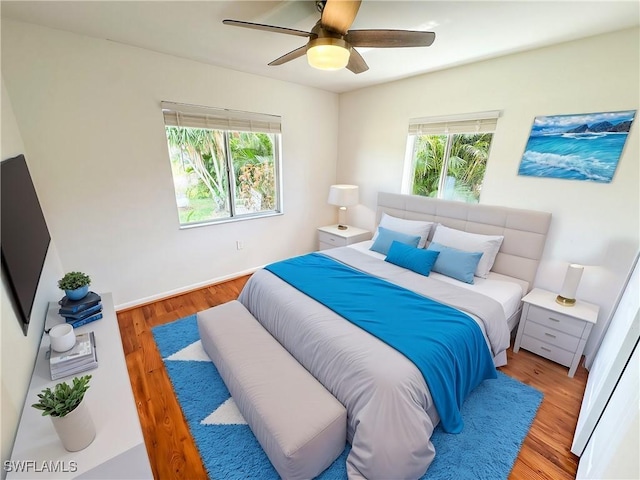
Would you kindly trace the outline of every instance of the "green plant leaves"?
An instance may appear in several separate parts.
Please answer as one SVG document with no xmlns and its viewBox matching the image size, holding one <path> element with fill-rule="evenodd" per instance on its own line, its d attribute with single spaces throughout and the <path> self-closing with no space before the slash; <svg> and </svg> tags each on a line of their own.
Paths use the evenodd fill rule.
<svg viewBox="0 0 640 480">
<path fill-rule="evenodd" d="M 58 280 L 58 287 L 63 290 L 74 290 L 82 287 L 86 285 L 90 285 L 91 281 L 90 277 L 84 273 L 80 272 L 73 271 L 65 274 L 62 279 Z"/>
<path fill-rule="evenodd" d="M 75 377 L 72 381 L 72 385 L 62 382 L 56 385 L 53 390 L 48 387 L 38 394 L 39 402 L 31 405 L 32 407 L 43 411 L 42 416 L 48 415 L 58 417 L 64 417 L 76 408 L 81 402 L 85 394 L 89 387 L 89 381 L 92 375 L 86 375 L 82 377 Z"/>
</svg>

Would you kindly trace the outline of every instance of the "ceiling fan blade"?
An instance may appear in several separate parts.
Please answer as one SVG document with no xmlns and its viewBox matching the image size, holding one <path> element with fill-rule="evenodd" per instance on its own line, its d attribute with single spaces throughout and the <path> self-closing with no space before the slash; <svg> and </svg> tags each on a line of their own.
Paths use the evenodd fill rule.
<svg viewBox="0 0 640 480">
<path fill-rule="evenodd" d="M 353 46 L 364 47 L 383 48 L 406 47 L 420 47 L 429 46 L 435 41 L 435 33 L 431 32 L 400 30 L 350 30 L 345 37 L 345 40 Z"/>
<path fill-rule="evenodd" d="M 304 37 L 310 37 L 311 33 L 309 32 L 293 29 L 288 28 L 254 23 L 227 19 L 226 19 L 221 23 L 228 25 L 252 29 L 284 34 L 299 36 Z"/>
<path fill-rule="evenodd" d="M 300 57 L 306 53 L 307 46 L 305 45 L 298 48 L 280 57 L 273 61 L 268 64 L 270 66 L 274 66 L 281 65 L 285 63 Z"/>
<path fill-rule="evenodd" d="M 322 11 L 321 22 L 323 28 L 342 34 L 346 34 L 353 22 L 356 16 L 362 0 L 327 0 Z"/>
<path fill-rule="evenodd" d="M 346 68 L 353 72 L 353 73 L 358 74 L 367 71 L 369 68 L 364 59 L 355 48 L 351 48 L 351 52 L 350 54 L 349 61 Z"/>
</svg>

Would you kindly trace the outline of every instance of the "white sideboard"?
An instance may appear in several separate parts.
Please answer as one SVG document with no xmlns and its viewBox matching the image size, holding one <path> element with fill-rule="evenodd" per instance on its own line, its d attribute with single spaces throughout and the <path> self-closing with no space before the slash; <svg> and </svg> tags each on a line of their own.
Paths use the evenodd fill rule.
<svg viewBox="0 0 640 480">
<path fill-rule="evenodd" d="M 92 374 L 90 386 L 84 398 L 96 427 L 96 438 L 86 449 L 76 452 L 69 452 L 65 450 L 55 431 L 50 418 L 42 415 L 40 411 L 30 406 L 37 401 L 37 394 L 47 387 L 52 387 L 60 381 L 71 382 L 74 375 L 57 381 L 51 381 L 46 355 L 50 344 L 48 334 L 44 334 L 17 432 L 11 458 L 4 466 L 8 479 L 129 479 L 153 479 L 152 473 L 130 383 L 118 325 L 111 293 L 101 294 L 103 306 L 103 318 L 76 329 L 76 333 L 95 331 L 96 347 L 99 367 L 77 375 Z M 65 321 L 57 312 L 59 307 L 57 303 L 50 303 L 44 329 Z"/>
</svg>

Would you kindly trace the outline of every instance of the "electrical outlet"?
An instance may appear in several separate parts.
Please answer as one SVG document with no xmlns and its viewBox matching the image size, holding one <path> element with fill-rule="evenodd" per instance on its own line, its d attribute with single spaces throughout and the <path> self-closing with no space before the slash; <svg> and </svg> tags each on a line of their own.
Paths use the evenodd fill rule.
<svg viewBox="0 0 640 480">
<path fill-rule="evenodd" d="M 236 244 L 237 250 L 242 250 L 243 248 L 243 242 L 241 241 L 236 241 Z"/>
</svg>

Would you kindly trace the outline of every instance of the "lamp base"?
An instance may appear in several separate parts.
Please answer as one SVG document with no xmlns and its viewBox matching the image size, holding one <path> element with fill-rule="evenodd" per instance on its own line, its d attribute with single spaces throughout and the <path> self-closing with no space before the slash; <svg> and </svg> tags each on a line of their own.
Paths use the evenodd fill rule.
<svg viewBox="0 0 640 480">
<path fill-rule="evenodd" d="M 558 295 L 556 299 L 557 303 L 563 306 L 570 307 L 575 305 L 576 301 L 576 299 L 569 299 Z"/>
<path fill-rule="evenodd" d="M 340 230 L 346 230 L 348 227 L 346 225 L 342 225 L 340 224 L 336 227 Z"/>
</svg>

